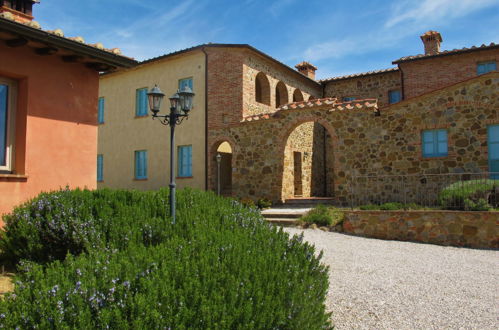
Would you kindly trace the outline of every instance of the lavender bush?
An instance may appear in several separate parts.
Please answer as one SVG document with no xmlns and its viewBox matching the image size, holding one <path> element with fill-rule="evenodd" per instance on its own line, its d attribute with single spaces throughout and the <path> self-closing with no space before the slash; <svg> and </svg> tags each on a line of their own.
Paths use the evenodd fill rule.
<svg viewBox="0 0 499 330">
<path fill-rule="evenodd" d="M 314 248 L 295 236 L 291 240 L 287 234 L 265 223 L 258 212 L 233 200 L 220 198 L 210 193 L 191 190 L 179 191 L 177 197 L 178 213 L 177 224 L 171 225 L 166 207 L 168 196 L 166 191 L 153 192 L 101 191 L 65 191 L 45 194 L 16 210 L 9 218 L 4 236 L 9 238 L 10 255 L 29 256 L 27 250 L 39 253 L 38 257 L 20 263 L 15 292 L 6 296 L 0 303 L 0 328 L 108 328 L 131 329 L 182 328 L 321 329 L 330 327 L 324 303 L 328 285 L 327 268 L 320 263 L 321 256 L 314 255 Z M 36 244 L 20 244 L 25 252 L 15 251 L 15 237 L 35 238 Z M 41 258 L 41 250 L 50 253 L 49 246 L 59 246 L 59 252 L 47 258 Z M 56 225 L 48 225 L 49 219 L 56 219 Z M 52 241 L 42 241 L 50 233 Z M 71 244 L 60 243 L 65 239 L 72 240 Z M 65 218 L 72 223 L 62 226 Z M 18 234 L 8 232 L 14 229 Z"/>
</svg>

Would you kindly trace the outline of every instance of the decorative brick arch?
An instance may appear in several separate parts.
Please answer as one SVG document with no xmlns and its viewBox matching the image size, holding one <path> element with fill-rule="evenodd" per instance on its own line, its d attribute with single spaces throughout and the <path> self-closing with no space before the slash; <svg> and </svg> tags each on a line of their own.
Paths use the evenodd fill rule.
<svg viewBox="0 0 499 330">
<path fill-rule="evenodd" d="M 271 102 L 271 93 L 269 80 L 267 76 L 262 72 L 259 72 L 255 77 L 254 82 L 255 80 L 255 101 L 259 103 L 265 104 L 270 106 Z"/>
</svg>

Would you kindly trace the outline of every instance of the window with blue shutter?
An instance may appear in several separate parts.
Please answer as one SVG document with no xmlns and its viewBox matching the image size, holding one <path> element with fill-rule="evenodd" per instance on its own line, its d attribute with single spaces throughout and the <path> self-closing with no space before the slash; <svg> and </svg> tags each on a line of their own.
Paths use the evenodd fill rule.
<svg viewBox="0 0 499 330">
<path fill-rule="evenodd" d="M 100 97 L 98 100 L 98 123 L 100 124 L 104 123 L 104 115 L 105 101 L 104 97 Z"/>
<path fill-rule="evenodd" d="M 193 78 L 184 78 L 179 80 L 179 90 L 183 90 L 184 87 L 187 86 L 193 91 Z"/>
<path fill-rule="evenodd" d="M 487 137 L 488 139 L 488 147 L 489 167 L 489 171 L 494 173 L 491 174 L 491 179 L 499 179 L 499 125 L 492 125 L 488 127 Z"/>
<path fill-rule="evenodd" d="M 148 101 L 147 92 L 148 92 L 147 88 L 141 88 L 136 90 L 136 116 L 147 116 L 148 112 Z"/>
<path fill-rule="evenodd" d="M 186 146 L 179 146 L 178 149 L 178 177 L 192 177 L 192 147 L 193 146 L 190 145 Z"/>
<path fill-rule="evenodd" d="M 8 102 L 9 86 L 6 84 L 0 84 L 0 166 L 6 166 L 7 160 L 7 149 L 8 117 Z"/>
<path fill-rule="evenodd" d="M 343 97 L 342 100 L 344 102 L 348 102 L 352 101 L 356 99 L 355 97 Z"/>
<path fill-rule="evenodd" d="M 399 90 L 391 90 L 393 91 L 389 91 L 389 103 L 391 104 L 396 103 L 401 101 L 401 91 Z"/>
<path fill-rule="evenodd" d="M 97 157 L 97 180 L 98 182 L 102 182 L 103 180 L 103 156 L 102 154 L 98 154 Z"/>
<path fill-rule="evenodd" d="M 487 73 L 493 71 L 495 71 L 497 67 L 496 66 L 496 62 L 494 61 L 489 61 L 491 62 L 487 62 L 479 63 L 477 65 L 477 74 L 479 75 Z"/>
<path fill-rule="evenodd" d="M 448 145 L 447 130 L 440 129 L 438 130 L 426 130 L 422 132 L 422 143 L 423 157 L 427 158 L 436 157 L 444 157 L 448 155 Z"/>
<path fill-rule="evenodd" d="M 141 150 L 139 151 L 135 151 L 135 179 L 147 179 L 148 174 L 147 171 L 147 151 L 145 150 Z"/>
</svg>

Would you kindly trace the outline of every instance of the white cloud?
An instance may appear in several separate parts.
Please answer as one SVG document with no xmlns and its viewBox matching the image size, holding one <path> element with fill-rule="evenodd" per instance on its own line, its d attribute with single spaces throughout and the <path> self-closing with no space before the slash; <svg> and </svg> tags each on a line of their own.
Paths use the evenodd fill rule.
<svg viewBox="0 0 499 330">
<path fill-rule="evenodd" d="M 414 23 L 419 24 L 423 23 L 425 25 L 439 23 L 443 20 L 448 20 L 468 15 L 472 12 L 492 6 L 498 6 L 498 0 L 423 0 L 421 1 L 405 1 L 397 3 L 394 7 L 390 18 L 385 23 L 385 28 L 390 28 L 403 23 Z"/>
</svg>

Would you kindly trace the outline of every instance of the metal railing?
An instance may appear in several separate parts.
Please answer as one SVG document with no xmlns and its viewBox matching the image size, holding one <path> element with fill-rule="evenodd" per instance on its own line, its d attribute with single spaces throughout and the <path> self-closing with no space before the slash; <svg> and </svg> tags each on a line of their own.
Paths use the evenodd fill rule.
<svg viewBox="0 0 499 330">
<path fill-rule="evenodd" d="M 499 172 L 484 172 L 480 173 L 458 173 L 436 174 L 390 175 L 355 176 L 351 177 L 350 186 L 350 206 L 353 208 L 365 205 L 379 205 L 387 203 L 398 203 L 403 204 L 405 208 L 418 207 L 463 210 L 479 209 L 481 204 L 485 207 L 485 203 L 494 208 L 499 208 Z"/>
</svg>

